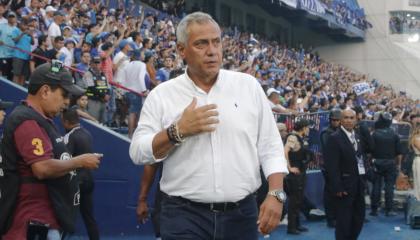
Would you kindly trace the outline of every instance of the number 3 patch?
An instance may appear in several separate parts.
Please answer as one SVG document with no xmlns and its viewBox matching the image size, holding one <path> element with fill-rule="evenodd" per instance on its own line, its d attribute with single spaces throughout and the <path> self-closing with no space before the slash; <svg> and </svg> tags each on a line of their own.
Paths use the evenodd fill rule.
<svg viewBox="0 0 420 240">
<path fill-rule="evenodd" d="M 45 152 L 43 147 L 43 143 L 41 139 L 37 138 L 33 138 L 32 141 L 32 145 L 36 148 L 33 151 L 34 154 L 38 156 L 40 156 L 44 154 Z"/>
</svg>

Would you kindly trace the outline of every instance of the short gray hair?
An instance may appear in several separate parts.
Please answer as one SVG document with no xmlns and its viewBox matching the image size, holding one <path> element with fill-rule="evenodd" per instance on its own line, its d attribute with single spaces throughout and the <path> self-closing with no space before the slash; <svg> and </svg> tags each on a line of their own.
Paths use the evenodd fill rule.
<svg viewBox="0 0 420 240">
<path fill-rule="evenodd" d="M 188 28 L 192 23 L 196 23 L 201 24 L 208 22 L 214 23 L 218 26 L 217 22 L 212 18 L 209 14 L 201 12 L 194 12 L 184 17 L 180 22 L 177 27 L 176 35 L 177 37 L 177 42 L 180 43 L 186 44 L 188 40 L 189 35 Z"/>
</svg>

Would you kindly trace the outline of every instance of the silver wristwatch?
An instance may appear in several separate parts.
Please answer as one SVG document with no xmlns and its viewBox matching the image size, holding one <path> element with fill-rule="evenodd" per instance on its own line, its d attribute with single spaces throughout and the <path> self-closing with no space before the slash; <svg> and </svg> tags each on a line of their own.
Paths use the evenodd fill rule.
<svg viewBox="0 0 420 240">
<path fill-rule="evenodd" d="M 287 198 L 287 197 L 286 193 L 282 190 L 284 189 L 276 189 L 269 191 L 268 194 L 269 195 L 276 197 L 277 200 L 282 203 L 286 203 L 285 202 Z"/>
</svg>

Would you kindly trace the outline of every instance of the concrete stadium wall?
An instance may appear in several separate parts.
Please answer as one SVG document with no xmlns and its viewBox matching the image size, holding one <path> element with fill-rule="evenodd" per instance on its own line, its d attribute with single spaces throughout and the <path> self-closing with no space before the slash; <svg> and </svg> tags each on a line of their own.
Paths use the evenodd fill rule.
<svg viewBox="0 0 420 240">
<path fill-rule="evenodd" d="M 369 78 L 375 78 L 399 91 L 405 91 L 412 96 L 420 99 L 420 43 L 408 43 L 407 36 L 399 35 L 391 35 L 389 32 L 389 23 L 390 11 L 398 11 L 403 10 L 416 11 L 420 11 L 420 7 L 408 7 L 408 0 L 401 1 L 389 0 L 359 0 L 359 4 L 365 9 L 368 21 L 373 24 L 373 28 L 367 31 L 365 42 L 359 43 L 347 43 L 337 44 L 316 48 L 323 59 L 342 64 L 363 73 L 369 74 Z"/>
</svg>

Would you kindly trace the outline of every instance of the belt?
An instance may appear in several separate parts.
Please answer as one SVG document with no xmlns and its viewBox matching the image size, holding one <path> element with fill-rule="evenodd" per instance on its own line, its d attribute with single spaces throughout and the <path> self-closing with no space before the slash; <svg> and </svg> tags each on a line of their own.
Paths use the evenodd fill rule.
<svg viewBox="0 0 420 240">
<path fill-rule="evenodd" d="M 236 209 L 244 202 L 248 200 L 254 196 L 254 194 L 251 194 L 247 196 L 241 200 L 236 202 L 227 202 L 207 203 L 197 202 L 178 196 L 174 196 L 166 195 L 168 194 L 162 192 L 165 198 L 177 200 L 183 203 L 187 203 L 188 205 L 197 207 L 209 210 L 213 212 L 225 212 L 230 211 Z"/>
</svg>

